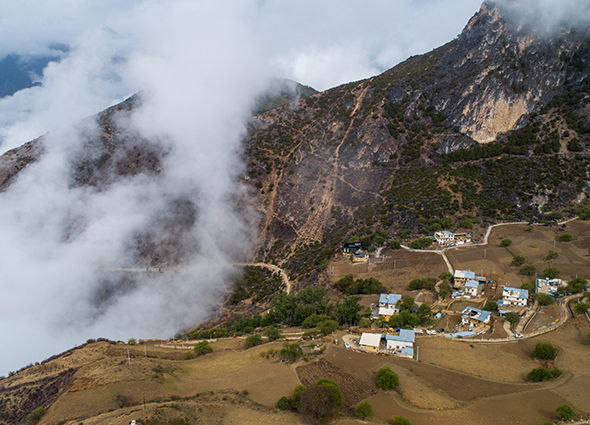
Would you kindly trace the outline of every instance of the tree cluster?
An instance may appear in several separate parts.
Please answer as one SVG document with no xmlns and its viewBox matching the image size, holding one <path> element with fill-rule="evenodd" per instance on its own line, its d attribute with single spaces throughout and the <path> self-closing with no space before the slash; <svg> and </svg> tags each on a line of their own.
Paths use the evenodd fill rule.
<svg viewBox="0 0 590 425">
<path fill-rule="evenodd" d="M 336 283 L 337 288 L 348 295 L 359 294 L 378 294 L 386 291 L 385 286 L 376 278 L 356 279 L 350 274 L 339 279 Z"/>
</svg>

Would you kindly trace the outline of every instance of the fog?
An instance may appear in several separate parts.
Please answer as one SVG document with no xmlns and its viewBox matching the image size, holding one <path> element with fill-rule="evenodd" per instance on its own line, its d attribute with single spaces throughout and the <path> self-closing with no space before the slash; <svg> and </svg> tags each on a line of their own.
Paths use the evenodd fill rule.
<svg viewBox="0 0 590 425">
<path fill-rule="evenodd" d="M 571 28 L 581 25 L 587 25 L 590 21 L 590 3 L 585 0 L 493 0 L 492 3 L 498 3 L 506 12 L 507 18 L 522 26 L 523 29 L 536 31 L 548 35 L 552 35 L 560 30 L 564 27 Z"/>
<path fill-rule="evenodd" d="M 44 134 L 45 153 L 40 161 L 28 166 L 6 192 L 0 194 L 0 250 L 3 271 L 0 283 L 0 375 L 45 358 L 92 338 L 168 338 L 211 314 L 219 306 L 235 263 L 249 255 L 256 243 L 255 215 L 237 209 L 236 200 L 249 196 L 239 178 L 244 170 L 241 155 L 245 124 L 254 106 L 254 100 L 277 75 L 322 89 L 376 74 L 411 55 L 428 51 L 452 39 L 479 7 L 479 1 L 377 1 L 367 2 L 189 1 L 79 2 L 71 0 L 29 1 L 10 4 L 2 11 L 0 54 L 46 54 L 56 42 L 70 47 L 59 62 L 52 62 L 39 78 L 42 84 L 0 100 L 0 150 L 5 151 Z M 141 174 L 125 177 L 103 187 L 78 186 L 72 182 L 72 171 L 85 138 L 101 132 L 91 116 L 141 90 L 144 103 L 130 118 L 119 120 L 119 126 L 163 149 L 162 171 L 156 176 Z M 112 269 L 138 266 L 131 244 L 134 238 L 162 221 L 171 202 L 181 199 L 194 208 L 196 218 L 183 242 L 187 253 L 179 273 L 132 273 L 127 285 L 116 284 L 121 275 Z"/>
</svg>

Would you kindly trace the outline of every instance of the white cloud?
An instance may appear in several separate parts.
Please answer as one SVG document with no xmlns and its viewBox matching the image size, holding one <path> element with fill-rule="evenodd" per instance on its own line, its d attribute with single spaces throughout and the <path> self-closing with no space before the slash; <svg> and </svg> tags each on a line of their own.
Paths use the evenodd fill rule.
<svg viewBox="0 0 590 425">
<path fill-rule="evenodd" d="M 51 42 L 67 43 L 72 49 L 62 61 L 45 68 L 41 86 L 22 91 L 0 101 L 0 132 L 4 151 L 49 131 L 44 159 L 26 168 L 8 191 L 0 195 L 0 256 L 3 260 L 3 278 L 0 284 L 0 338 L 11 342 L 0 347 L 0 374 L 46 357 L 92 337 L 167 337 L 204 316 L 237 257 L 250 249 L 256 236 L 249 217 L 236 211 L 235 199 L 245 194 L 236 177 L 244 170 L 239 156 L 245 123 L 254 99 L 272 74 L 289 77 L 322 89 L 372 75 L 409 56 L 435 47 L 455 36 L 478 7 L 475 1 L 378 1 L 278 2 L 188 0 L 117 2 L 54 1 L 13 2 L 0 13 L 0 33 L 4 43 L 0 53 L 42 53 Z M 72 187 L 69 170 L 82 141 L 77 130 L 97 131 L 91 119 L 75 128 L 70 125 L 119 101 L 142 88 L 147 102 L 131 122 L 122 123 L 150 140 L 164 142 L 169 150 L 162 174 L 156 178 L 134 176 L 99 190 Z M 182 275 L 143 276 L 138 283 L 102 304 L 96 298 L 112 274 L 104 269 L 130 265 L 129 245 L 133 235 L 160 220 L 169 200 L 183 198 L 196 206 L 197 222 L 187 238 L 192 241 L 193 254 Z"/>
</svg>

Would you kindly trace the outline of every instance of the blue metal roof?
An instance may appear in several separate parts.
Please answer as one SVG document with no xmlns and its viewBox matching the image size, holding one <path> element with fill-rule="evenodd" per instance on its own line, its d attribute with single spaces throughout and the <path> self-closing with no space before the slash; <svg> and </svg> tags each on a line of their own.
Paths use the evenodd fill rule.
<svg viewBox="0 0 590 425">
<path fill-rule="evenodd" d="M 399 294 L 393 294 L 389 293 L 391 294 L 380 294 L 379 303 L 394 304 L 394 305 L 399 301 L 400 301 L 402 296 Z"/>
<path fill-rule="evenodd" d="M 471 279 L 475 279 L 475 272 L 469 271 L 455 270 L 454 275 L 455 278 L 462 278 Z"/>
<path fill-rule="evenodd" d="M 402 347 L 401 352 L 401 354 L 408 355 L 412 357 L 414 356 L 414 351 L 412 347 Z"/>
<path fill-rule="evenodd" d="M 477 289 L 479 287 L 480 283 L 474 280 L 470 280 L 466 282 L 465 287 L 468 287 Z"/>
<path fill-rule="evenodd" d="M 382 335 L 382 338 L 389 340 L 404 342 L 410 342 L 414 343 L 415 339 L 415 334 L 414 330 L 412 330 L 400 329 L 399 334 L 400 335 L 392 335 L 386 334 Z"/>
<path fill-rule="evenodd" d="M 528 295 L 528 290 L 524 289 L 514 288 L 505 286 L 504 289 L 505 290 L 509 290 L 509 291 L 518 293 L 518 296 L 519 298 L 528 299 L 529 293 Z"/>
<path fill-rule="evenodd" d="M 467 316 L 472 319 L 479 321 L 484 322 L 490 317 L 491 312 L 482 310 L 476 308 L 470 307 L 466 307 L 462 312 L 462 316 Z"/>
</svg>

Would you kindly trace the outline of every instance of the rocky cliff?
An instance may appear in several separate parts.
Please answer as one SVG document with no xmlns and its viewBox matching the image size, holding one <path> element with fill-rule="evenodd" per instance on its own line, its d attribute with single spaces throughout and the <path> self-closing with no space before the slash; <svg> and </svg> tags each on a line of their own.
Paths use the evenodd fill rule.
<svg viewBox="0 0 590 425">
<path fill-rule="evenodd" d="M 456 227 L 466 218 L 484 221 L 518 218 L 543 218 L 546 213 L 583 200 L 588 189 L 589 98 L 590 28 L 561 27 L 551 36 L 518 23 L 493 1 L 486 1 L 456 40 L 423 55 L 415 56 L 376 77 L 351 83 L 318 94 L 295 85 L 295 94 L 261 98 L 262 111 L 251 118 L 244 143 L 245 183 L 251 186 L 254 208 L 260 212 L 258 258 L 283 263 L 294 277 L 305 279 L 323 267 L 341 241 L 380 234 L 396 240 L 405 228 L 426 234 L 439 227 Z M 123 176 L 141 173 L 154 176 L 161 172 L 166 150 L 158 144 L 119 129 L 115 116 L 133 113 L 140 101 L 138 95 L 98 116 L 103 135 L 88 138 L 83 149 L 72 154 L 71 169 L 72 185 L 102 187 Z M 148 230 L 134 241 L 135 256 L 152 265 L 174 265 L 183 260 L 183 233 L 194 223 L 194 207 L 180 199 L 173 199 L 166 224 L 158 223 L 157 239 Z M 42 155 L 43 137 L 5 154 L 0 160 L 0 189 L 5 190 L 22 169 Z M 289 104 L 273 108 L 276 102 Z"/>
</svg>

